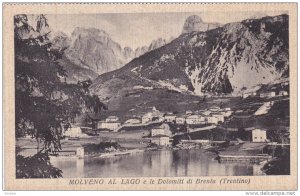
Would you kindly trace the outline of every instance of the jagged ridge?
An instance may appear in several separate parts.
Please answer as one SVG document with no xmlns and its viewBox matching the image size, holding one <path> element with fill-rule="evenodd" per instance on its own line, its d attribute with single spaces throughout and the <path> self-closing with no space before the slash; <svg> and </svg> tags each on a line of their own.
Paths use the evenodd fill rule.
<svg viewBox="0 0 300 196">
<path fill-rule="evenodd" d="M 204 32 L 195 32 L 183 34 L 169 44 L 147 53 L 138 58 L 133 60 L 125 66 L 118 70 L 101 75 L 96 79 L 91 88 L 96 93 L 104 95 L 108 90 L 112 94 L 117 94 L 123 88 L 132 88 L 132 85 L 151 85 L 156 87 L 163 86 L 181 89 L 183 93 L 191 91 L 199 95 L 205 93 L 230 93 L 237 92 L 243 88 L 249 88 L 254 85 L 269 83 L 283 77 L 288 77 L 289 64 L 288 59 L 288 15 L 281 15 L 274 17 L 265 17 L 261 19 L 251 19 L 236 23 L 227 24 L 221 27 Z M 109 82 L 118 80 L 118 87 L 111 92 Z"/>
</svg>

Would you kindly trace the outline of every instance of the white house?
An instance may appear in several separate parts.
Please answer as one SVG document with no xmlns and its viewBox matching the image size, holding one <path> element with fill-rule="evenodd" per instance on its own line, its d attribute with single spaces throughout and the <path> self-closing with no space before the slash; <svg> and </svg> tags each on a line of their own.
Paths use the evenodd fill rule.
<svg viewBox="0 0 300 196">
<path fill-rule="evenodd" d="M 211 115 L 206 117 L 206 122 L 210 124 L 218 124 L 218 119 L 214 116 Z"/>
<path fill-rule="evenodd" d="M 163 121 L 163 114 L 158 110 L 154 107 L 153 107 L 151 111 L 145 114 L 144 115 L 142 118 L 142 123 L 146 123 L 152 121 L 154 117 L 155 118 L 158 118 L 158 121 Z"/>
<path fill-rule="evenodd" d="M 116 116 L 111 116 L 107 117 L 105 121 L 108 122 L 115 122 L 119 121 L 119 118 Z"/>
<path fill-rule="evenodd" d="M 252 130 L 252 142 L 265 142 L 267 138 L 266 135 L 266 130 L 259 129 L 256 129 Z"/>
<path fill-rule="evenodd" d="M 279 94 L 279 96 L 287 96 L 288 94 L 288 92 L 286 91 L 280 91 Z"/>
<path fill-rule="evenodd" d="M 266 98 L 275 97 L 276 95 L 277 94 L 273 91 L 269 91 L 271 92 L 260 93 L 260 98 Z"/>
<path fill-rule="evenodd" d="M 169 146 L 170 144 L 170 140 L 169 136 L 163 135 L 158 135 L 151 137 L 151 143 L 153 143 L 159 146 Z"/>
<path fill-rule="evenodd" d="M 206 111 L 202 111 L 201 114 L 207 116 L 211 114 L 211 111 L 209 110 L 204 110 Z"/>
<path fill-rule="evenodd" d="M 142 123 L 146 123 L 152 121 L 153 115 L 152 117 L 152 113 L 147 113 L 143 115 L 142 118 Z"/>
<path fill-rule="evenodd" d="M 187 119 L 183 116 L 179 117 L 176 117 L 175 122 L 176 120 L 176 124 L 185 124 L 186 120 Z"/>
<path fill-rule="evenodd" d="M 67 129 L 64 133 L 65 136 L 68 137 L 78 137 L 82 135 L 82 131 L 80 127 L 71 127 Z"/>
<path fill-rule="evenodd" d="M 121 124 L 118 117 L 116 116 L 111 116 L 107 117 L 104 121 L 98 121 L 97 125 L 97 129 L 108 129 L 113 131 L 117 129 L 121 126 Z"/>
<path fill-rule="evenodd" d="M 164 135 L 165 131 L 163 128 L 159 127 L 151 129 L 151 137 L 158 135 Z"/>
<path fill-rule="evenodd" d="M 99 121 L 97 124 L 97 129 L 108 129 L 113 131 L 117 129 L 121 126 L 121 123 L 117 121 L 118 122 L 113 122 Z"/>
<path fill-rule="evenodd" d="M 217 118 L 217 122 L 224 122 L 224 116 L 220 113 L 215 113 L 211 115 L 216 118 Z"/>
<path fill-rule="evenodd" d="M 230 117 L 232 115 L 233 111 L 223 111 L 219 113 L 221 114 L 225 117 Z"/>
<path fill-rule="evenodd" d="M 175 122 L 176 120 L 176 115 L 172 114 L 167 114 L 164 116 L 164 120 L 167 122 Z"/>
<path fill-rule="evenodd" d="M 193 124 L 201 124 L 205 123 L 205 118 L 203 116 L 199 115 L 190 115 L 192 116 L 188 116 L 186 119 L 186 123 L 190 125 Z"/>
<path fill-rule="evenodd" d="M 194 113 L 190 110 L 187 110 L 186 113 L 188 115 L 192 115 Z"/>
<path fill-rule="evenodd" d="M 250 96 L 256 96 L 256 92 L 245 92 L 247 93 L 243 93 L 242 97 L 245 98 L 249 97 Z"/>
<path fill-rule="evenodd" d="M 162 135 L 171 136 L 172 134 L 170 130 L 170 128 L 168 124 L 165 123 L 161 125 L 152 129 L 151 130 L 151 137 L 158 135 Z"/>
</svg>

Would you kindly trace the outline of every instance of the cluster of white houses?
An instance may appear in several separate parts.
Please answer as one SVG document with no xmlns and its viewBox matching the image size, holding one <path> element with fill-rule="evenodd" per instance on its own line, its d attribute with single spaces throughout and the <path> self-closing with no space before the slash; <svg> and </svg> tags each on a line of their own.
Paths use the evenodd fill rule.
<svg viewBox="0 0 300 196">
<path fill-rule="evenodd" d="M 111 116 L 107 117 L 104 121 L 98 121 L 97 125 L 97 129 L 102 129 L 114 131 L 118 129 L 120 126 L 121 128 L 121 123 L 118 117 L 116 116 Z"/>
<path fill-rule="evenodd" d="M 159 146 L 170 146 L 172 141 L 171 134 L 171 132 L 168 132 L 166 128 L 162 126 L 155 128 L 154 127 L 151 131 L 151 135 L 150 139 L 151 143 L 155 144 Z M 263 129 L 253 128 L 255 129 L 250 130 L 251 138 L 250 136 L 250 141 L 256 143 L 261 143 L 268 142 L 267 137 L 267 131 Z M 167 125 L 166 123 L 165 125 Z"/>
<path fill-rule="evenodd" d="M 201 124 L 216 124 L 224 122 L 224 119 L 231 116 L 233 112 L 230 108 L 227 108 L 221 109 L 218 107 L 213 107 L 207 110 L 202 110 L 194 112 L 188 111 L 183 115 L 177 116 L 173 114 L 165 114 L 164 118 L 166 122 L 172 122 L 178 124 L 194 125 Z"/>
<path fill-rule="evenodd" d="M 168 124 L 164 123 L 162 125 L 155 127 L 150 130 L 150 142 L 157 145 L 158 146 L 171 146 L 172 138 L 172 133 Z M 251 141 L 254 142 L 266 142 L 267 140 L 267 134 L 266 130 L 262 129 L 253 128 L 246 131 L 251 131 Z M 64 134 L 67 138 L 70 137 L 84 137 L 86 136 L 82 131 L 80 127 L 71 127 L 66 130 Z"/>
<path fill-rule="evenodd" d="M 274 91 L 270 91 L 266 92 L 263 92 L 259 94 L 259 97 L 262 98 L 269 98 L 274 97 L 276 96 L 276 92 Z M 255 92 L 246 92 L 248 93 L 243 93 L 242 96 L 244 98 L 257 96 L 257 93 Z M 288 96 L 288 92 L 286 91 L 279 91 L 277 95 L 278 96 Z"/>
<path fill-rule="evenodd" d="M 212 107 L 206 110 L 202 110 L 194 112 L 190 111 L 186 111 L 186 113 L 181 115 L 177 115 L 170 113 L 164 114 L 157 110 L 154 106 L 151 111 L 146 113 L 139 118 L 128 119 L 123 125 L 120 121 L 118 117 L 114 116 L 110 116 L 103 121 L 99 121 L 97 125 L 97 129 L 105 129 L 113 131 L 119 130 L 120 126 L 143 126 L 153 122 L 168 122 L 180 125 L 184 125 L 184 124 L 188 125 L 207 124 L 216 124 L 224 122 L 224 119 L 232 115 L 233 111 L 229 108 L 220 109 L 220 107 Z"/>
<path fill-rule="evenodd" d="M 154 107 L 153 106 L 152 110 L 139 117 L 129 119 L 122 124 L 117 116 L 110 116 L 102 121 L 98 121 L 97 125 L 97 129 L 104 129 L 112 131 L 117 131 L 123 126 L 141 126 L 146 125 L 153 122 L 168 122 L 180 125 L 184 125 L 184 124 L 188 125 L 207 124 L 216 124 L 224 122 L 224 119 L 231 116 L 234 112 L 229 108 L 212 107 L 208 109 L 196 111 L 197 112 L 188 111 L 184 114 L 178 115 L 171 113 L 167 113 L 165 114 L 161 112 Z M 289 92 L 285 91 L 280 91 L 277 95 L 273 90 L 268 92 L 260 93 L 258 97 L 265 98 L 269 98 L 277 96 L 287 96 Z M 246 98 L 250 96 L 257 96 L 256 92 L 243 93 L 243 98 Z"/>
<path fill-rule="evenodd" d="M 168 122 L 163 124 L 159 127 L 157 127 L 151 130 L 151 142 L 161 146 L 170 146 L 170 139 L 171 133 L 168 127 L 168 123 L 173 123 L 179 125 L 185 125 L 216 124 L 224 122 L 224 119 L 232 115 L 233 111 L 229 108 L 222 109 L 219 107 L 212 107 L 206 110 L 202 110 L 194 112 L 190 111 L 186 111 L 185 114 L 177 115 L 170 113 L 165 114 L 161 112 L 154 107 L 153 107 L 151 111 L 146 113 L 138 118 L 132 118 L 127 120 L 122 124 L 118 117 L 114 116 L 110 116 L 103 121 L 98 121 L 97 125 L 97 129 L 108 130 L 117 132 L 123 127 L 131 127 L 146 126 L 152 123 L 163 122 Z"/>
<path fill-rule="evenodd" d="M 150 142 L 159 146 L 170 146 L 172 139 L 172 134 L 168 123 L 173 123 L 179 125 L 187 125 L 185 126 L 193 125 L 218 124 L 224 122 L 224 119 L 229 117 L 232 115 L 233 111 L 229 108 L 212 107 L 208 109 L 204 110 L 195 111 L 195 112 L 190 111 L 186 111 L 185 114 L 177 115 L 169 113 L 164 114 L 162 113 L 154 107 L 153 107 L 151 111 L 146 113 L 139 118 L 133 118 L 127 120 L 122 124 L 120 120 L 117 116 L 108 116 L 105 120 L 97 122 L 97 129 L 117 132 L 123 127 L 134 127 L 145 126 L 149 125 L 153 123 L 161 122 L 161 125 L 155 127 L 150 130 Z M 267 137 L 266 136 L 266 131 L 259 129 L 251 129 L 252 135 L 252 142 L 265 142 Z M 65 136 L 70 137 L 80 137 L 83 135 L 82 130 L 78 127 L 71 127 L 65 132 Z"/>
<path fill-rule="evenodd" d="M 172 141 L 172 134 L 168 125 L 169 124 L 162 124 L 161 126 L 151 129 L 151 135 L 150 139 L 151 143 L 155 144 L 159 146 L 170 146 Z M 254 128 L 254 129 L 249 130 L 251 134 L 250 141 L 256 143 L 267 142 L 267 131 L 263 129 Z"/>
</svg>

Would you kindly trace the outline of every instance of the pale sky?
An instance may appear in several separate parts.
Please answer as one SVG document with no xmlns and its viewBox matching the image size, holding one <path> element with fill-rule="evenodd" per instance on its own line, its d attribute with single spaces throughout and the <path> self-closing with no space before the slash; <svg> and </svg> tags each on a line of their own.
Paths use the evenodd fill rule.
<svg viewBox="0 0 300 196">
<path fill-rule="evenodd" d="M 267 15 L 272 16 L 279 15 L 288 12 L 284 11 L 279 11 L 275 12 L 268 12 L 264 13 L 258 12 L 237 12 L 233 13 L 219 12 L 216 14 L 215 12 L 189 13 L 185 12 L 169 13 L 128 13 L 100 14 L 54 15 L 45 15 L 51 28 L 55 31 L 62 31 L 70 36 L 75 27 L 82 27 L 86 28 L 93 27 L 103 30 L 108 33 L 113 40 L 117 42 L 123 47 L 128 46 L 134 49 L 140 46 L 149 45 L 152 40 L 160 38 L 169 39 L 172 37 L 177 37 L 181 34 L 184 22 L 187 17 L 195 14 L 201 17 L 204 22 L 215 22 L 223 24 L 240 21 L 249 18 L 260 18 Z"/>
</svg>

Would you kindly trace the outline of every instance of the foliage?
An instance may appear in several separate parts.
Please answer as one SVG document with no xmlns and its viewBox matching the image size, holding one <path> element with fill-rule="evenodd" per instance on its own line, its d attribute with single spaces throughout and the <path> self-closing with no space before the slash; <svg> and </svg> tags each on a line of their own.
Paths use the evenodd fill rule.
<svg viewBox="0 0 300 196">
<path fill-rule="evenodd" d="M 290 173 L 290 149 L 285 149 L 282 147 L 277 147 L 274 153 L 275 158 L 270 161 L 264 165 L 262 169 L 264 170 L 266 174 L 271 175 L 289 175 Z"/>
<path fill-rule="evenodd" d="M 97 96 L 90 95 L 88 88 L 91 83 L 90 80 L 78 82 L 77 84 L 70 84 L 66 83 L 67 72 L 64 69 L 57 61 L 63 56 L 63 50 L 54 50 L 51 46 L 52 44 L 49 37 L 51 32 L 45 15 L 39 15 L 36 20 L 37 24 L 35 29 L 29 25 L 28 20 L 26 15 L 17 15 L 14 17 L 15 27 L 15 36 L 14 40 L 15 56 L 15 93 L 16 137 L 20 137 L 29 134 L 36 139 L 38 144 L 37 148 L 38 154 L 31 157 L 25 157 L 17 156 L 17 165 L 21 166 L 17 170 L 17 176 L 22 177 L 35 177 L 39 176 L 46 177 L 59 177 L 58 173 L 61 172 L 51 166 L 48 160 L 43 153 L 47 153 L 49 149 L 57 151 L 61 149 L 60 140 L 62 137 L 63 127 L 73 122 L 75 117 L 85 112 L 93 112 L 98 113 L 106 107 Z M 25 171 L 31 171 L 35 167 L 36 171 L 27 173 Z M 39 169 L 41 167 L 49 170 L 43 171 Z M 46 171 L 53 170 L 52 174 Z M 42 148 L 40 150 L 40 143 Z M 27 164 L 32 163 L 33 165 Z"/>
<path fill-rule="evenodd" d="M 61 173 L 63 172 L 60 169 L 56 168 L 51 165 L 50 160 L 47 154 L 45 153 L 38 153 L 33 156 L 27 157 L 20 155 L 16 155 L 16 177 L 19 178 L 55 178 L 62 177 Z"/>
<path fill-rule="evenodd" d="M 113 151 L 121 149 L 121 146 L 116 142 L 101 142 L 98 144 L 88 144 L 84 145 L 84 149 L 86 154 L 101 153 L 107 152 L 113 150 Z"/>
</svg>

